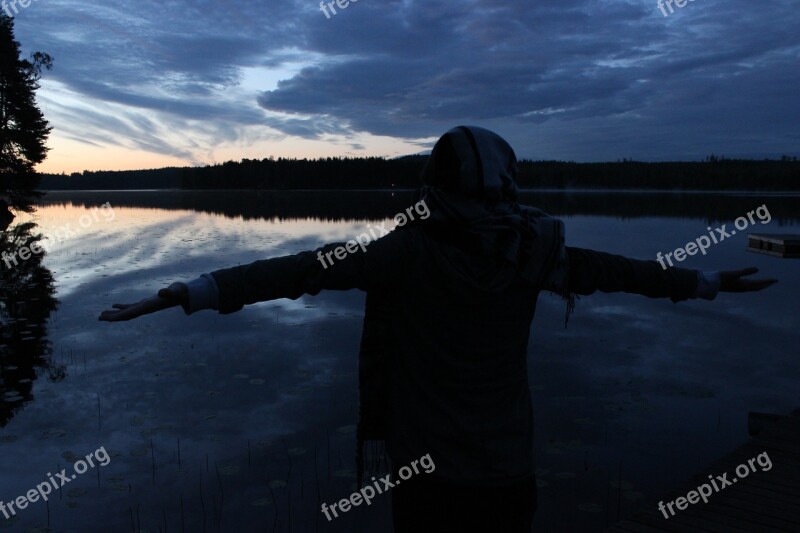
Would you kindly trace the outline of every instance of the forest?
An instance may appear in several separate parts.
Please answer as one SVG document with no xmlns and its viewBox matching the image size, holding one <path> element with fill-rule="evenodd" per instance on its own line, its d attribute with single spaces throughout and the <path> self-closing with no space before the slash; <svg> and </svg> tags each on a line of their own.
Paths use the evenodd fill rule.
<svg viewBox="0 0 800 533">
<path fill-rule="evenodd" d="M 423 154 L 392 159 L 374 157 L 362 158 L 278 159 L 246 159 L 207 166 L 127 171 L 86 171 L 69 175 L 43 175 L 41 188 L 45 190 L 111 190 L 140 189 L 231 190 L 243 189 L 266 190 L 368 190 L 418 187 L 420 173 L 427 159 Z M 613 189 L 790 191 L 800 188 L 800 164 L 795 157 L 785 156 L 778 160 L 750 160 L 721 158 L 713 155 L 700 162 L 641 162 L 629 160 L 603 163 L 519 160 L 518 184 L 525 189 Z"/>
</svg>

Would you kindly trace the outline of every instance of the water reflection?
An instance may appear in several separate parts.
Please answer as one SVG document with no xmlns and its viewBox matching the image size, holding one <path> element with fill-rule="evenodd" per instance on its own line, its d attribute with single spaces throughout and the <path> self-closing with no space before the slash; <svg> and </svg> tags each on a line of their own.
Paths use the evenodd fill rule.
<svg viewBox="0 0 800 533">
<path fill-rule="evenodd" d="M 329 221 L 381 220 L 393 216 L 417 200 L 417 191 L 177 191 L 136 191 L 124 192 L 77 191 L 59 192 L 53 191 L 44 199 L 43 205 L 71 202 L 76 205 L 92 206 L 105 202 L 113 195 L 115 206 L 155 208 L 166 210 L 188 210 L 226 216 L 232 218 L 275 220 L 303 219 Z M 538 207 L 555 216 L 587 215 L 610 216 L 625 219 L 652 217 L 703 219 L 710 221 L 731 221 L 766 203 L 774 219 L 780 223 L 793 223 L 800 220 L 800 206 L 797 195 L 769 194 L 684 193 L 596 192 L 552 193 L 546 192 L 526 191 L 521 194 L 520 202 Z"/>
<path fill-rule="evenodd" d="M 55 279 L 60 305 L 49 318 L 49 336 L 40 353 L 63 364 L 69 378 L 55 384 L 38 378 L 26 392 L 37 397 L 0 430 L 0 499 L 7 501 L 38 483 L 47 471 L 60 470 L 70 458 L 105 446 L 112 458 L 108 467 L 76 480 L 48 509 L 41 502 L 19 515 L 11 530 L 50 527 L 54 530 L 94 531 L 100 522 L 109 530 L 264 531 L 388 531 L 390 497 L 329 522 L 319 512 L 319 501 L 334 502 L 352 492 L 357 408 L 357 353 L 365 298 L 357 290 L 258 304 L 228 317 L 206 312 L 187 317 L 177 310 L 114 327 L 97 321 L 97 314 L 111 303 L 137 300 L 170 283 L 220 268 L 313 248 L 323 242 L 353 238 L 370 222 L 386 219 L 414 200 L 414 193 L 369 193 L 161 192 L 48 194 L 30 230 L 50 237 L 58 228 L 75 223 L 92 207 L 110 202 L 117 217 L 92 223 L 80 236 L 51 246 L 43 264 Z M 644 497 L 678 482 L 746 438 L 744 421 L 737 418 L 749 409 L 783 413 L 795 407 L 800 342 L 795 301 L 785 296 L 800 291 L 796 263 L 746 252 L 746 236 L 738 235 L 684 266 L 705 269 L 753 264 L 782 281 L 776 290 L 745 297 L 721 295 L 716 302 L 671 303 L 620 295 L 598 295 L 582 299 L 565 332 L 561 301 L 542 295 L 529 349 L 529 374 L 537 417 L 536 451 L 542 502 L 536 530 L 601 531 L 621 508 L 623 515 Z M 798 200 L 794 197 L 714 195 L 526 195 L 526 200 L 566 219 L 569 243 L 647 259 L 705 233 L 706 219 L 730 221 L 766 203 L 773 217 L 770 230 L 784 223 L 797 232 Z M 29 317 L 28 294 L 12 297 L 17 316 Z M 19 338 L 44 334 L 43 329 L 16 326 Z"/>
<path fill-rule="evenodd" d="M 5 216 L 0 239 L 0 427 L 4 427 L 14 415 L 33 399 L 32 391 L 33 383 L 39 376 L 44 375 L 51 381 L 59 381 L 65 377 L 64 366 L 52 364 L 51 357 L 52 347 L 47 338 L 47 322 L 51 314 L 57 307 L 52 273 L 42 265 L 43 254 L 29 254 L 30 247 L 39 244 L 43 236 L 36 233 L 37 225 L 29 221 L 11 225 L 12 217 Z"/>
</svg>

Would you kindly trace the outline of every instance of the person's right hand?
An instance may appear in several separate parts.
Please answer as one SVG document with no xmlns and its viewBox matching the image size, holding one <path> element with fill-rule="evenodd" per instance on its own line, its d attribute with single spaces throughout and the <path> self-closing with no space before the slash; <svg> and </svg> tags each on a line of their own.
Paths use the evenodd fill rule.
<svg viewBox="0 0 800 533">
<path fill-rule="evenodd" d="M 177 306 L 182 305 L 188 301 L 188 289 L 184 283 L 177 282 L 164 289 L 160 289 L 157 296 L 148 298 L 132 304 L 114 304 L 112 310 L 103 311 L 98 320 L 111 322 L 132 320 L 141 316 Z"/>
</svg>

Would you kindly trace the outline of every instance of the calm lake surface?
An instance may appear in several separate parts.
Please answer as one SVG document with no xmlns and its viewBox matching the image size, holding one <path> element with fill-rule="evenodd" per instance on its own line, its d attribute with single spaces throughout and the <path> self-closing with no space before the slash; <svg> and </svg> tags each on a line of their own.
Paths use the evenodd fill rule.
<svg viewBox="0 0 800 533">
<path fill-rule="evenodd" d="M 189 317 L 174 309 L 127 323 L 99 323 L 97 316 L 112 304 L 138 301 L 170 283 L 217 269 L 314 248 L 326 242 L 351 239 L 371 223 L 387 219 L 414 201 L 413 193 L 121 192 L 49 193 L 32 219 L 49 242 L 47 255 L 19 263 L 20 284 L 2 290 L 0 353 L 0 501 L 9 502 L 102 447 L 111 458 L 106 466 L 91 468 L 43 501 L 30 504 L 8 520 L 0 514 L 0 528 L 15 531 L 308 531 L 390 531 L 390 495 L 382 495 L 328 523 L 318 506 L 345 498 L 354 490 L 355 425 L 357 421 L 357 358 L 365 295 L 353 290 L 258 304 L 226 317 L 207 311 Z M 527 194 L 524 200 L 566 220 L 568 244 L 650 260 L 723 225 L 765 204 L 773 220 L 738 233 L 679 266 L 706 270 L 755 266 L 781 283 L 759 294 L 720 294 L 715 301 L 672 302 L 622 294 L 599 294 L 581 298 L 565 330 L 563 302 L 543 293 L 531 331 L 529 375 L 535 411 L 537 474 L 540 498 L 536 531 L 599 531 L 747 440 L 747 411 L 785 414 L 797 407 L 800 376 L 800 322 L 797 296 L 800 292 L 800 262 L 747 252 L 747 233 L 799 233 L 800 198 L 791 195 L 565 194 Z M 107 203 L 113 208 L 113 219 L 107 209 L 92 219 L 91 208 Z M 77 233 L 56 242 L 66 224 Z"/>
</svg>

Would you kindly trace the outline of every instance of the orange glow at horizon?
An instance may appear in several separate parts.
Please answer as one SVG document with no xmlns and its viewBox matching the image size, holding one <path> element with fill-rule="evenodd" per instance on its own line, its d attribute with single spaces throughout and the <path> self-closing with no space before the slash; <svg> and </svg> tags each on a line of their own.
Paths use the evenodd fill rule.
<svg viewBox="0 0 800 533">
<path fill-rule="evenodd" d="M 134 170 L 205 165 L 245 159 L 263 159 L 271 156 L 293 158 L 343 157 L 347 156 L 364 157 L 375 156 L 392 157 L 417 153 L 424 150 L 420 145 L 385 137 L 370 137 L 365 149 L 354 150 L 348 143 L 341 141 L 332 142 L 288 137 L 280 141 L 257 141 L 248 146 L 229 145 L 218 147 L 213 154 L 192 161 L 172 156 L 112 145 L 101 146 L 83 143 L 73 139 L 59 136 L 55 130 L 47 143 L 50 150 L 45 161 L 36 167 L 38 172 L 55 174 L 104 170 Z"/>
</svg>

